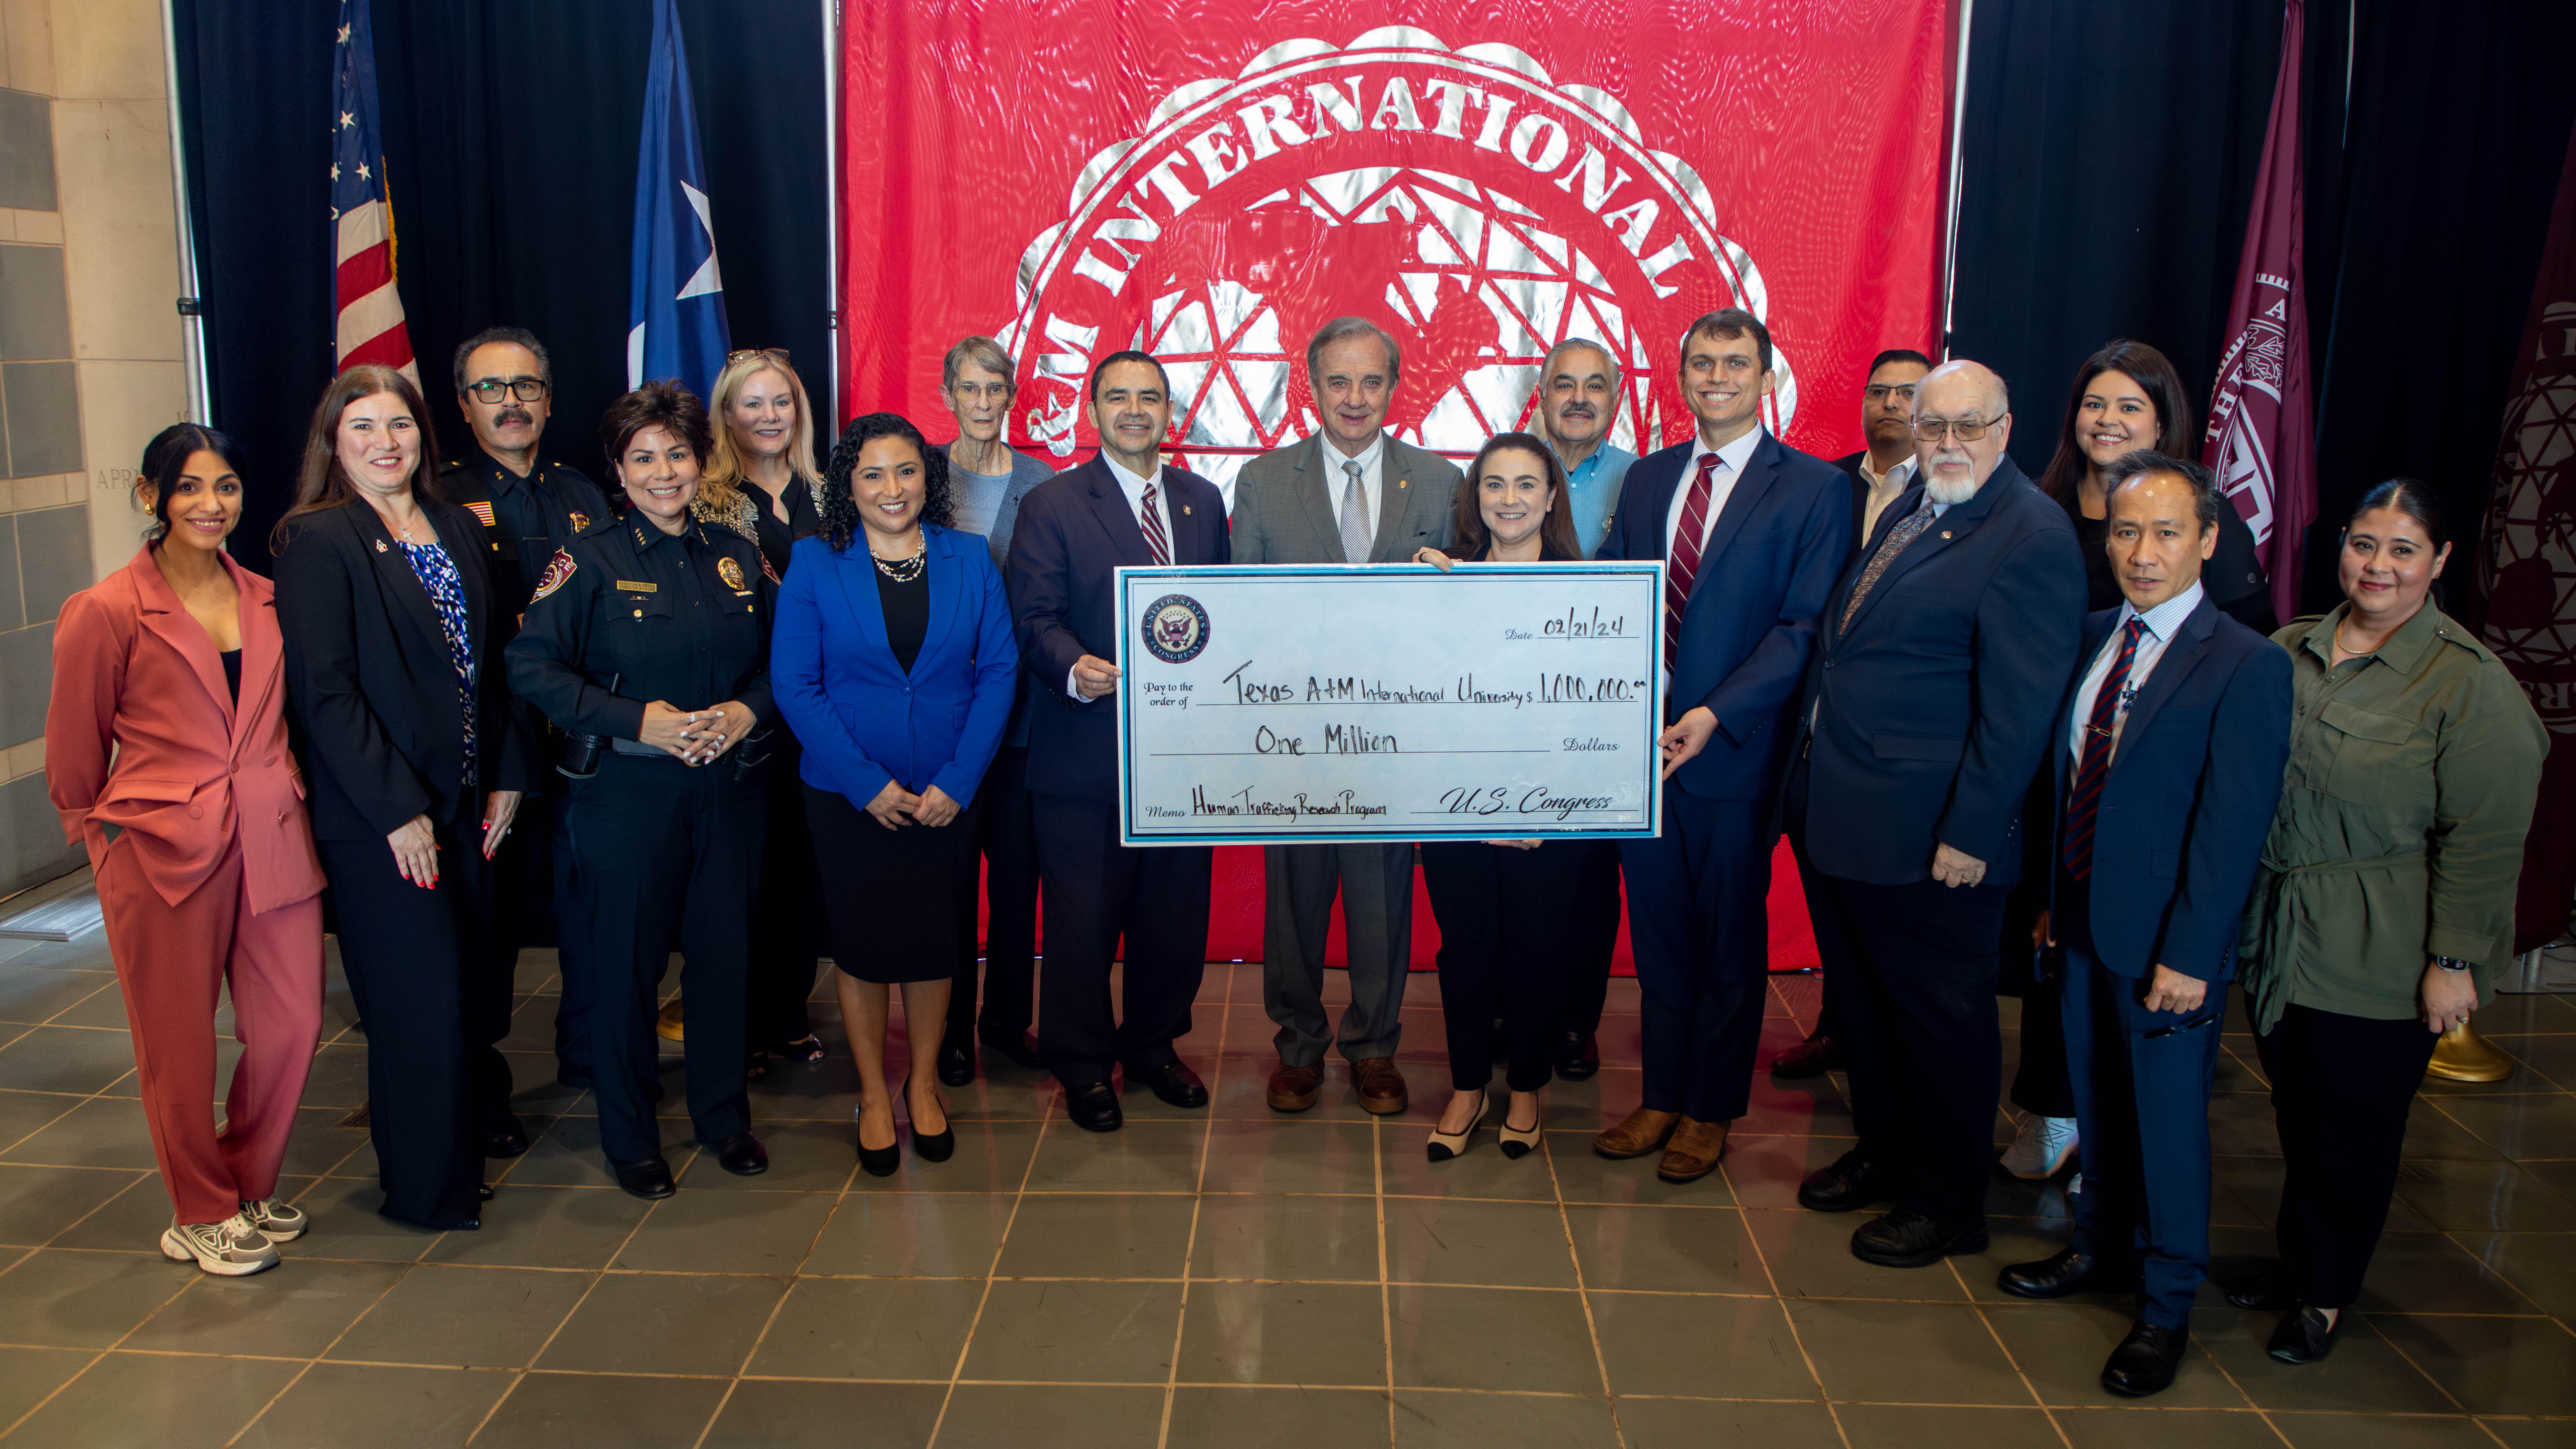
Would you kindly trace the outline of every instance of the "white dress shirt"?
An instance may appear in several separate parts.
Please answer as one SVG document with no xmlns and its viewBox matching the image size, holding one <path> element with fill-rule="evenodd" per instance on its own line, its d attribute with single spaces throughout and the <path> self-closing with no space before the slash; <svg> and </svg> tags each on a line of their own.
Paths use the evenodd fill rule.
<svg viewBox="0 0 2576 1449">
<path fill-rule="evenodd" d="M 1384 482 L 1385 435 L 1382 431 L 1374 436 L 1364 451 L 1354 458 L 1344 454 L 1329 436 L 1322 437 L 1319 447 L 1326 468 L 1325 487 L 1337 529 L 1342 526 L 1349 476 L 1343 465 L 1347 460 L 1361 463 L 1360 480 L 1369 511 L 1366 521 L 1368 537 L 1374 540 L 1384 509 Z M 1366 558 L 1350 561 L 1365 564 Z"/>
<path fill-rule="evenodd" d="M 1133 473 L 1117 462 L 1104 450 L 1098 455 L 1118 485 L 1141 532 L 1151 532 L 1146 523 L 1145 494 L 1148 486 L 1156 488 L 1154 507 L 1168 552 L 1176 547 L 1167 493 L 1159 487 L 1163 468 L 1158 452 L 1154 473 L 1150 476 Z M 1067 697 L 1087 703 L 1091 698 L 1080 691 L 1073 673 L 1069 669 L 1066 690 Z M 1176 551 L 1172 556 L 1177 561 Z"/>
<path fill-rule="evenodd" d="M 1860 542 L 1865 543 L 1888 506 L 1904 493 L 1913 480 L 1916 460 L 1912 454 L 1902 459 L 1883 475 L 1873 471 L 1869 454 L 1864 450 L 1858 465 L 1858 472 L 1865 489 L 1864 515 L 1860 523 Z"/>
<path fill-rule="evenodd" d="M 2087 729 L 2100 691 L 2118 655 L 2123 631 L 2132 618 L 2143 618 L 2144 627 L 2135 650 L 2128 677 L 2113 718 L 2110 751 L 2114 757 L 2128 711 L 2177 630 L 2197 606 L 2205 591 L 2197 581 L 2183 592 L 2141 615 L 2125 601 L 2111 630 L 2079 686 L 2070 720 L 2068 744 L 2075 768 L 2081 767 Z"/>
<path fill-rule="evenodd" d="M 1711 490 L 1698 541 L 1704 552 L 1707 535 L 1724 508 L 1751 455 L 1766 433 L 1759 424 L 1720 449 L 1710 450 L 1704 439 L 1694 435 L 1694 448 L 1681 473 L 1680 480 L 1669 503 L 1665 525 L 1665 558 L 1673 557 L 1681 521 L 1702 459 L 1714 451 L 1719 461 L 1711 482 Z"/>
</svg>

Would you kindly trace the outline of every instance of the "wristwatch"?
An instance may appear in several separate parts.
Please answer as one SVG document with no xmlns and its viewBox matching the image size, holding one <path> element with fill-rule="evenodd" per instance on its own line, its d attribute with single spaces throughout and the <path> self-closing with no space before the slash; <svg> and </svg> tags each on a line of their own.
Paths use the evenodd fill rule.
<svg viewBox="0 0 2576 1449">
<path fill-rule="evenodd" d="M 2432 958 L 2434 965 L 2447 972 L 2465 972 L 2472 968 L 2473 963 L 2467 960 L 2445 956 L 2436 956 Z"/>
</svg>

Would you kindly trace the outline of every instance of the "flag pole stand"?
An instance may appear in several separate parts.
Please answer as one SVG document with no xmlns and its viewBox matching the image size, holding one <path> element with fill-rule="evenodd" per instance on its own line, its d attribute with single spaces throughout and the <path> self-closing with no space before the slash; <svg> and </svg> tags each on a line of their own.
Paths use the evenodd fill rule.
<svg viewBox="0 0 2576 1449">
<path fill-rule="evenodd" d="M 2427 1076 L 2449 1081 L 2472 1083 L 2490 1083 L 2508 1079 L 2516 1068 L 2513 1060 L 2480 1037 L 2471 1023 L 2463 1022 L 2441 1035 L 2426 1070 Z"/>
</svg>

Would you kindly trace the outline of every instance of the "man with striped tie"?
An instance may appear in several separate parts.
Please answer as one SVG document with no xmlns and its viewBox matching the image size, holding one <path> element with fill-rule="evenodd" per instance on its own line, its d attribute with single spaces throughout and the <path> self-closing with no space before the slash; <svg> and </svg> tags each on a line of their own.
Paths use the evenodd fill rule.
<svg viewBox="0 0 2576 1449">
<path fill-rule="evenodd" d="M 1986 1248 L 1985 1204 L 2003 1049 L 1995 1003 L 2003 906 L 2022 862 L 2021 813 L 2075 660 L 2087 586 L 2080 551 L 2065 511 L 2035 489 L 2005 452 L 2011 422 L 2004 380 L 1979 363 L 1952 360 L 1918 383 L 1912 413 L 1919 480 L 1888 506 L 1833 594 L 1797 715 L 1799 743 L 1783 792 L 1784 815 L 1809 891 L 1820 896 L 1840 949 L 1827 965 L 1826 990 L 1847 1050 L 1858 1146 L 1802 1183 L 1800 1204 L 1830 1213 L 1893 1201 L 1895 1209 L 1853 1233 L 1853 1254 L 1883 1266 L 1918 1267 Z"/>
<path fill-rule="evenodd" d="M 1040 977 L 1040 1052 L 1065 1089 L 1068 1119 L 1089 1131 L 1112 1132 L 1124 1124 L 1113 1070 L 1175 1107 L 1204 1108 L 1208 1091 L 1172 1046 L 1188 1030 L 1205 960 L 1212 853 L 1208 847 L 1130 848 L 1119 843 L 1114 695 L 1120 684 L 1113 572 L 1119 565 L 1223 565 L 1231 559 L 1224 499 L 1212 483 L 1161 459 L 1174 408 L 1164 368 L 1149 353 L 1122 350 L 1097 362 L 1087 392 L 1101 450 L 1091 461 L 1039 484 L 1024 497 L 1014 526 L 1007 580 L 1023 667 L 1033 684 L 1027 776 L 1041 877 L 1046 959 Z M 1113 1010 L 1109 978 L 1124 941 L 1121 998 Z"/>
<path fill-rule="evenodd" d="M 1767 904 L 1778 779 L 1788 756 L 1792 712 L 1826 602 L 1847 555 L 1852 518 L 1846 481 L 1832 464 L 1779 443 L 1761 424 L 1761 405 L 1776 383 L 1769 330 L 1750 312 L 1730 307 L 1697 319 L 1680 343 L 1679 388 L 1698 425 L 1693 439 L 1643 457 L 1629 470 L 1600 558 L 1667 562 L 1661 625 L 1667 686 L 1662 717 L 1663 830 L 1659 838 L 1620 842 L 1642 1007 L 1643 1092 L 1636 1110 L 1595 1138 L 1595 1152 L 1616 1159 L 1661 1154 L 1657 1172 L 1666 1182 L 1693 1182 L 1717 1167 L 1731 1120 L 1745 1114 L 1767 991 Z"/>
<path fill-rule="evenodd" d="M 2087 619 L 2080 665 L 2048 739 L 2057 808 L 2052 909 L 2038 929 L 2056 957 L 2084 1173 L 2070 1246 L 2047 1259 L 2004 1268 L 1998 1287 L 2020 1297 L 2047 1299 L 2079 1292 L 2137 1292 L 2138 1319 L 2100 1376 L 2112 1393 L 2141 1397 L 2169 1386 L 2186 1345 L 2189 1311 L 2209 1265 L 2209 1097 L 2239 922 L 2282 790 L 2293 701 L 2290 655 L 2214 607 L 2199 582 L 2228 502 L 2198 465 L 2144 450 L 2123 455 L 2106 470 L 2106 548 L 2124 603 Z"/>
</svg>

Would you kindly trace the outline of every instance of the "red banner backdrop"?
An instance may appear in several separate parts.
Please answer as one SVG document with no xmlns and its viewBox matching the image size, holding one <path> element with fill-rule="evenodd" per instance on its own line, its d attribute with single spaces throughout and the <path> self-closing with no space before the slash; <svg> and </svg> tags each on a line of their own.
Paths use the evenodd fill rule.
<svg viewBox="0 0 2576 1449">
<path fill-rule="evenodd" d="M 895 408 L 945 437 L 938 363 L 959 335 L 998 335 L 1020 362 L 1011 441 L 1070 467 L 1096 445 L 1079 397 L 1094 358 L 1139 345 L 1167 361 L 1181 408 L 1176 440 L 1192 466 L 1227 484 L 1241 459 L 1313 428 L 1301 351 L 1318 324 L 1347 312 L 1376 318 L 1404 344 L 1404 375 L 1390 424 L 1405 439 L 1457 454 L 1522 421 L 1544 351 L 1569 335 L 1603 340 L 1635 369 L 1613 437 L 1642 451 L 1687 433 L 1672 364 L 1681 328 L 1706 309 L 1741 304 L 1768 322 L 1780 353 L 1772 426 L 1787 442 L 1830 457 L 1858 446 L 1858 393 L 1870 357 L 1894 345 L 1936 353 L 1947 49 L 1941 0 L 1612 0 L 1571 11 L 1477 0 L 1422 0 L 1391 26 L 1381 6 L 1332 3 L 1161 7 L 1037 0 L 855 0 L 845 11 L 843 359 L 848 411 Z"/>
</svg>

